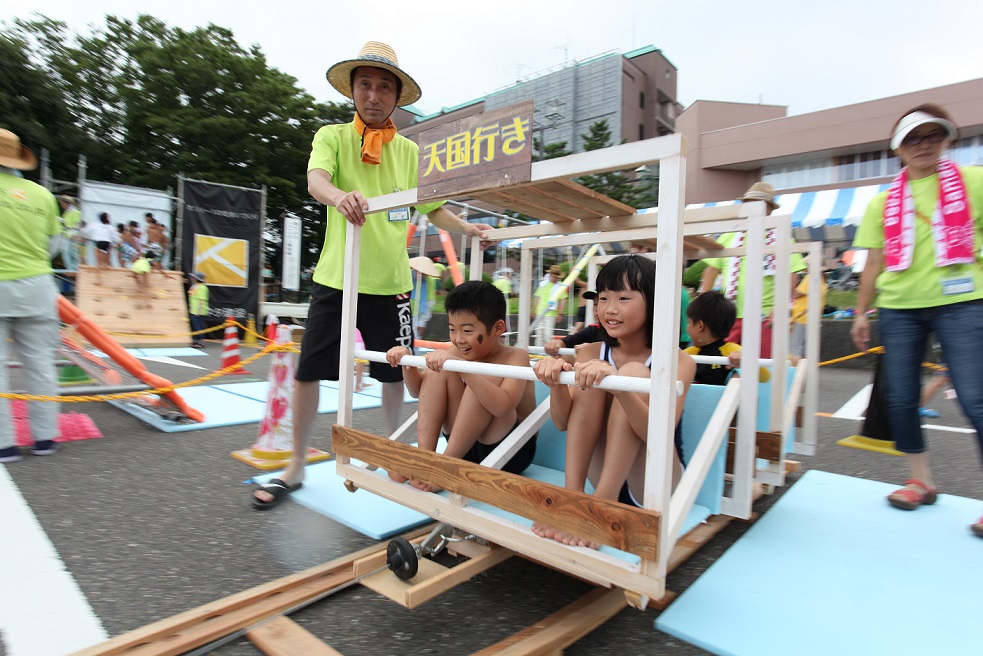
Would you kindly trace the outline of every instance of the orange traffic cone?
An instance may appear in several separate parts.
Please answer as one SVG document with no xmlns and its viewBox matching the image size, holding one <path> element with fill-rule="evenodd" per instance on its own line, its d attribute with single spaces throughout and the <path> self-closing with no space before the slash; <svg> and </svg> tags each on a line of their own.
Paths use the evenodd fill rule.
<svg viewBox="0 0 983 656">
<path fill-rule="evenodd" d="M 273 357 L 268 376 L 269 384 L 264 418 L 260 424 L 258 438 L 251 448 L 232 452 L 233 457 L 254 467 L 265 470 L 281 469 L 287 465 L 292 457 L 293 429 L 292 416 L 293 382 L 296 365 L 296 354 L 285 351 L 278 351 Z M 331 454 L 308 446 L 306 463 L 311 463 L 329 459 Z M 277 344 L 284 345 L 291 342 L 291 328 L 287 326 L 280 326 L 276 339 Z"/>
<path fill-rule="evenodd" d="M 226 375 L 233 374 L 251 374 L 247 370 L 237 366 L 240 362 L 239 339 L 237 327 L 232 323 L 233 319 L 230 316 L 225 327 L 221 365 L 222 370 L 231 367 L 235 368 L 225 372 Z"/>
<path fill-rule="evenodd" d="M 279 321 L 277 316 L 273 314 L 268 314 L 265 321 L 266 325 L 264 337 L 272 342 L 276 341 L 278 333 L 278 329 Z"/>
</svg>

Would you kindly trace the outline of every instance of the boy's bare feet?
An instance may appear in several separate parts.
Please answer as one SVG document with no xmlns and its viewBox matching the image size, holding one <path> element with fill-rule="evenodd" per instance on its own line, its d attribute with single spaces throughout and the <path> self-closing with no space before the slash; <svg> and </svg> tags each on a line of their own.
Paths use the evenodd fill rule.
<svg viewBox="0 0 983 656">
<path fill-rule="evenodd" d="M 410 485 L 422 491 L 427 492 L 436 493 L 442 491 L 442 489 L 431 484 L 425 482 L 418 479 L 410 479 Z"/>
<path fill-rule="evenodd" d="M 560 530 L 549 527 L 538 522 L 534 522 L 531 529 L 535 534 L 546 539 L 551 539 L 561 543 L 573 546 L 581 546 L 596 550 L 600 548 L 602 544 Z"/>
<path fill-rule="evenodd" d="M 389 477 L 394 481 L 401 484 L 405 483 L 409 480 L 408 477 L 400 476 L 400 475 L 390 471 L 391 472 L 387 472 Z"/>
</svg>

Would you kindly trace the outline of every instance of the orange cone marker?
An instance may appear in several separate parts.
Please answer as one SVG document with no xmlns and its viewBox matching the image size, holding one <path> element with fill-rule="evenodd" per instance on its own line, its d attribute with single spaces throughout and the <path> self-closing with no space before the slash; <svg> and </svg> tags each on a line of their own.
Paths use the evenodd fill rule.
<svg viewBox="0 0 983 656">
<path fill-rule="evenodd" d="M 241 360 L 240 356 L 238 331 L 236 326 L 232 324 L 233 319 L 229 317 L 224 333 L 222 357 L 220 368 L 224 369 L 235 366 L 236 368 L 226 371 L 226 375 L 237 374 L 251 374 L 247 370 L 237 366 Z"/>
</svg>

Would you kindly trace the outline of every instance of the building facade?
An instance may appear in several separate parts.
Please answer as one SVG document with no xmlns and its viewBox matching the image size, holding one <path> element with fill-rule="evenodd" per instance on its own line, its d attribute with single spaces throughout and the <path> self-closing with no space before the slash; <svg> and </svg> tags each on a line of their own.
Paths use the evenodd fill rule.
<svg viewBox="0 0 983 656">
<path fill-rule="evenodd" d="M 700 101 L 693 103 L 678 118 L 676 128 L 687 137 L 687 199 L 688 204 L 721 201 L 738 197 L 756 180 L 770 182 L 778 191 L 788 194 L 888 184 L 900 169 L 900 163 L 889 149 L 890 130 L 903 113 L 922 103 L 937 103 L 946 109 L 959 127 L 960 138 L 949 155 L 957 163 L 971 165 L 983 163 L 983 79 L 974 80 L 796 116 L 787 116 L 787 108 L 782 106 Z"/>
<path fill-rule="evenodd" d="M 421 132 L 450 122 L 531 99 L 535 108 L 533 132 L 541 146 L 564 143 L 566 149 L 576 153 L 583 150 L 583 135 L 588 133 L 591 124 L 605 119 L 615 139 L 629 142 L 673 133 L 681 105 L 676 101 L 677 69 L 656 47 L 648 46 L 623 54 L 615 52 L 602 54 L 584 61 L 562 65 L 476 99 L 425 116 L 411 106 L 397 109 L 392 117 L 401 134 L 416 141 Z"/>
</svg>

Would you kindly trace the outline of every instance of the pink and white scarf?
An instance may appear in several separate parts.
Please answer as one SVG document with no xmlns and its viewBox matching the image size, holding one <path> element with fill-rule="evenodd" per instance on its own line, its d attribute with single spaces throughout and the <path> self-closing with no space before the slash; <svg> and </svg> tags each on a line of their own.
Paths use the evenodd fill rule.
<svg viewBox="0 0 983 656">
<path fill-rule="evenodd" d="M 745 257 L 730 257 L 727 262 L 728 270 L 725 277 L 726 283 L 724 294 L 728 300 L 735 301 L 738 293 L 738 285 L 741 267 L 744 261 Z M 763 275 L 775 275 L 776 267 L 776 258 L 774 253 L 765 255 L 763 269 Z M 765 246 L 773 246 L 776 242 L 777 229 L 771 228 L 766 231 Z M 744 243 L 745 233 L 740 232 L 728 248 L 740 248 Z"/>
<path fill-rule="evenodd" d="M 936 267 L 972 263 L 974 258 L 975 231 L 964 183 L 958 167 L 949 159 L 941 159 L 938 166 L 939 192 L 939 203 L 931 218 Z M 890 185 L 883 213 L 885 269 L 894 272 L 906 270 L 911 264 L 914 250 L 916 213 L 913 196 L 911 195 L 906 166 Z"/>
</svg>

